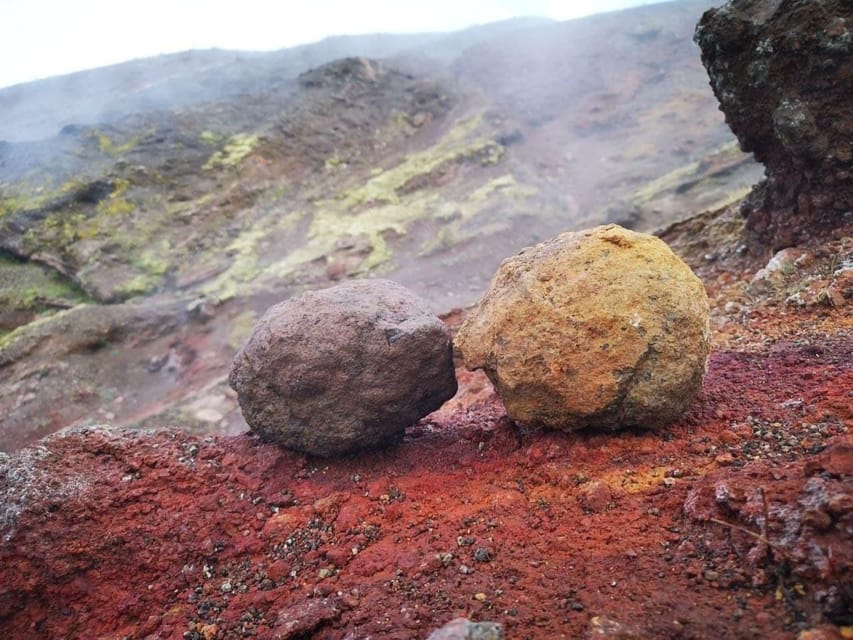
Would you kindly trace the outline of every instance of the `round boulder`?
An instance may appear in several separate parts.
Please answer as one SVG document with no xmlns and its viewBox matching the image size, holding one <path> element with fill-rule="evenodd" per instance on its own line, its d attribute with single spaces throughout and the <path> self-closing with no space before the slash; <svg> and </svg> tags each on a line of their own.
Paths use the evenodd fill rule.
<svg viewBox="0 0 853 640">
<path fill-rule="evenodd" d="M 401 438 L 405 429 L 455 395 L 457 389 L 450 336 L 442 321 L 429 311 L 424 302 L 402 286 L 388 280 L 360 280 L 305 294 L 273 306 L 261 317 L 245 347 L 235 356 L 229 382 L 236 391 L 244 417 L 254 431 L 284 447 L 320 456 L 331 456 L 392 443 Z"/>
<path fill-rule="evenodd" d="M 661 239 L 610 225 L 585 231 L 564 233 L 503 262 L 478 308 L 462 326 L 455 341 L 468 369 L 484 368 L 513 420 L 567 430 L 589 427 L 605 431 L 634 426 L 649 428 L 663 427 L 684 412 L 702 385 L 710 346 L 709 302 L 702 283 Z"/>
</svg>

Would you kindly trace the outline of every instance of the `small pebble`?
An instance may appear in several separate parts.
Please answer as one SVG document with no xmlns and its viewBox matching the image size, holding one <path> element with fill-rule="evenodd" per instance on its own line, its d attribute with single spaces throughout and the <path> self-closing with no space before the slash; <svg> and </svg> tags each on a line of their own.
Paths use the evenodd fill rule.
<svg viewBox="0 0 853 640">
<path fill-rule="evenodd" d="M 473 553 L 473 557 L 475 561 L 483 563 L 489 562 L 491 559 L 491 554 L 489 550 L 485 548 L 477 548 Z"/>
<path fill-rule="evenodd" d="M 734 462 L 734 458 L 732 454 L 728 452 L 724 452 L 716 456 L 714 460 L 717 465 L 722 466 L 730 466 Z"/>
</svg>

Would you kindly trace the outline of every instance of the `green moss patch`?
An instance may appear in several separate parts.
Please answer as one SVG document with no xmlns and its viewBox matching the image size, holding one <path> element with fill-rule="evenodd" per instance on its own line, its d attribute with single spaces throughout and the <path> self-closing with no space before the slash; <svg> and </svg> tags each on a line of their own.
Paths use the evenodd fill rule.
<svg viewBox="0 0 853 640">
<path fill-rule="evenodd" d="M 72 306 L 88 301 L 88 297 L 78 286 L 54 270 L 31 262 L 21 261 L 0 252 L 0 308 L 8 312 L 12 310 L 42 312 L 52 309 Z"/>
<path fill-rule="evenodd" d="M 199 136 L 201 141 L 206 144 L 211 145 L 217 145 L 222 142 L 224 136 L 215 132 L 209 130 L 205 130 Z"/>
<path fill-rule="evenodd" d="M 236 316 L 232 321 L 228 332 L 227 343 L 235 351 L 243 346 L 250 336 L 258 318 L 256 313 L 248 309 Z"/>
<path fill-rule="evenodd" d="M 99 150 L 103 153 L 111 157 L 118 157 L 123 155 L 137 146 L 142 138 L 141 134 L 132 138 L 122 143 L 117 143 L 108 136 L 102 132 L 94 131 L 92 134 L 97 142 Z"/>
<path fill-rule="evenodd" d="M 333 260 L 339 247 L 350 245 L 356 239 L 366 240 L 366 251 L 350 257 L 350 274 L 381 273 L 392 265 L 394 239 L 408 235 L 416 222 L 436 230 L 422 246 L 422 255 L 438 251 L 469 239 L 484 229 L 506 228 L 507 220 L 481 219 L 480 214 L 505 209 L 509 202 L 520 202 L 536 194 L 535 189 L 521 184 L 509 172 L 495 177 L 493 167 L 500 164 L 504 156 L 504 147 L 494 140 L 494 133 L 480 114 L 459 123 L 430 146 L 405 156 L 395 165 L 370 171 L 362 181 L 329 197 L 316 199 L 308 212 L 277 212 L 257 220 L 225 249 L 232 261 L 228 269 L 204 285 L 201 293 L 219 300 L 246 294 L 275 282 L 295 278 L 300 273 L 320 269 Z M 298 222 L 308 216 L 304 239 L 282 257 L 266 261 L 262 258 L 271 254 L 269 243 L 294 231 Z M 334 154 L 326 169 L 340 168 Z"/>
<path fill-rule="evenodd" d="M 250 154 L 259 140 L 259 136 L 250 134 L 237 134 L 230 137 L 221 150 L 214 153 L 203 166 L 203 169 L 208 170 L 231 167 L 238 165 L 242 160 Z"/>
<path fill-rule="evenodd" d="M 23 211 L 30 211 L 40 209 L 58 197 L 65 193 L 65 188 L 63 187 L 58 190 L 50 190 L 43 188 L 34 189 L 28 193 L 14 193 L 6 194 L 0 191 L 0 219 L 8 215 Z"/>
</svg>

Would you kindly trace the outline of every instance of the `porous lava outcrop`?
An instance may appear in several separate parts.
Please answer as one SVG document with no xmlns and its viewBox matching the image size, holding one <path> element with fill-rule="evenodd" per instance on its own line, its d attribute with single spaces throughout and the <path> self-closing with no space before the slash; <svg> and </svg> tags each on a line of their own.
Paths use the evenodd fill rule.
<svg viewBox="0 0 853 640">
<path fill-rule="evenodd" d="M 767 0 L 735 0 L 704 14 L 694 33 L 714 90 L 727 122 L 745 150 L 766 166 L 766 180 L 756 187 L 744 206 L 748 226 L 757 239 L 776 248 L 791 246 L 822 228 L 835 228 L 853 209 L 853 181 L 850 176 L 853 157 L 853 102 L 850 97 L 853 84 L 853 10 L 848 0 L 788 0 L 774 2 Z"/>
<path fill-rule="evenodd" d="M 443 323 L 427 308 L 426 303 L 402 286 L 388 280 L 360 280 L 308 293 L 273 306 L 259 321 L 245 347 L 235 356 L 229 383 L 236 391 L 246 421 L 253 430 L 284 447 L 320 456 L 331 456 L 386 444 L 401 438 L 405 429 L 449 399 L 457 392 L 450 335 Z"/>
<path fill-rule="evenodd" d="M 709 305 L 702 283 L 680 259 L 658 238 L 609 225 L 586 231 L 564 233 L 503 262 L 478 308 L 461 327 L 456 342 L 469 369 L 483 368 L 496 387 L 510 417 L 520 422 L 570 430 L 585 427 L 608 430 L 631 426 L 654 428 L 668 424 L 686 409 L 701 386 L 710 346 Z"/>
<path fill-rule="evenodd" d="M 769 568 L 784 566 L 790 583 L 807 584 L 811 587 L 803 596 L 838 624 L 850 625 L 853 619 L 853 547 L 849 543 L 849 533 L 853 527 L 853 438 L 846 436 L 833 443 L 817 457 L 804 464 L 782 468 L 759 463 L 750 465 L 748 471 L 716 472 L 702 478 L 690 492 L 685 501 L 685 514 L 691 519 L 728 530 L 729 540 L 750 570 L 756 583 L 772 579 Z M 780 493 L 789 497 L 783 502 L 773 502 Z"/>
</svg>

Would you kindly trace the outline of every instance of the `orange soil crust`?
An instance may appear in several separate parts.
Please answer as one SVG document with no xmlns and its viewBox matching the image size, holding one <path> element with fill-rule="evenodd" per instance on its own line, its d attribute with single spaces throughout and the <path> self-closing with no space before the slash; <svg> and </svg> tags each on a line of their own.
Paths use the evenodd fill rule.
<svg viewBox="0 0 853 640">
<path fill-rule="evenodd" d="M 0 638 L 420 638 L 457 615 L 502 622 L 508 638 L 580 638 L 589 633 L 592 617 L 603 616 L 622 625 L 619 637 L 666 638 L 795 638 L 799 630 L 823 623 L 827 614 L 842 625 L 850 596 L 853 443 L 845 433 L 853 421 L 853 333 L 843 327 L 828 335 L 801 331 L 809 315 L 787 322 L 782 339 L 714 351 L 703 391 L 686 417 L 663 431 L 606 435 L 551 432 L 512 424 L 483 374 L 459 370 L 460 394 L 444 408 L 410 429 L 399 447 L 337 460 L 314 459 L 282 451 L 251 436 L 206 437 L 177 432 L 77 429 L 42 440 L 0 478 L 12 500 L 0 556 Z M 768 522 L 756 508 L 755 492 L 763 492 Z M 823 499 L 812 499 L 817 478 Z"/>
</svg>

